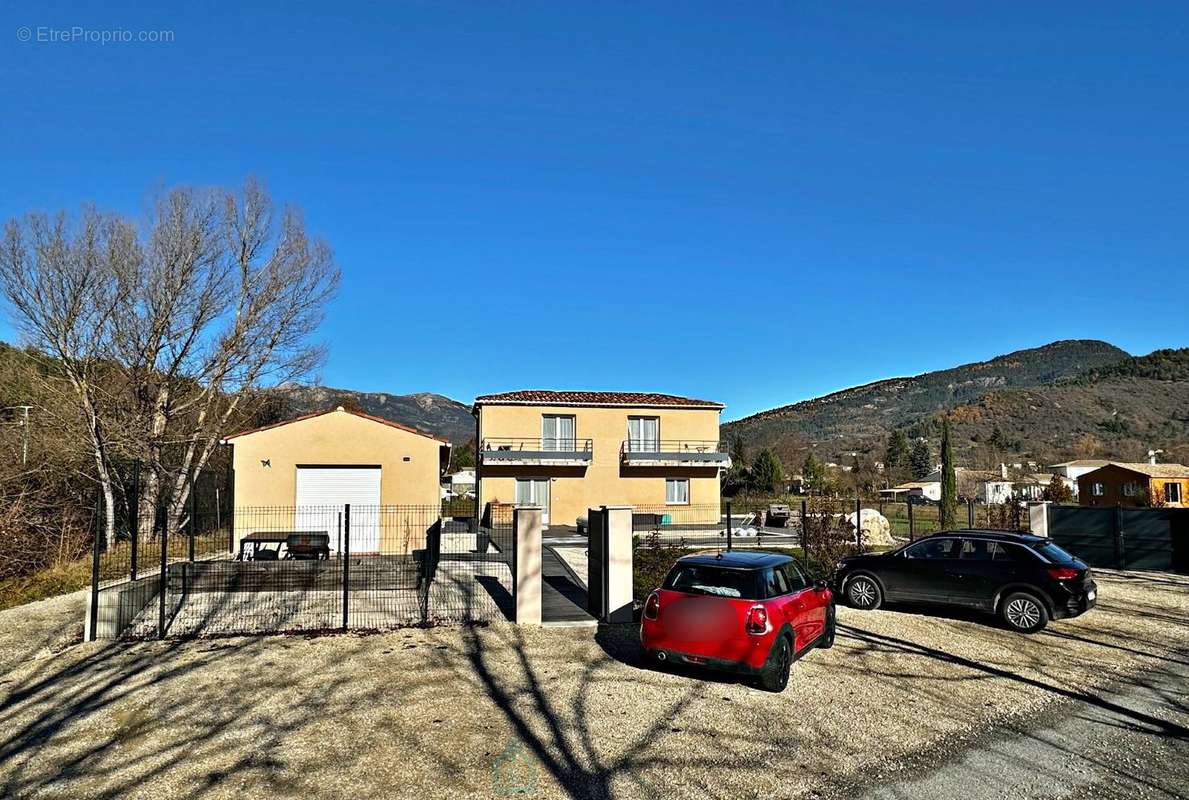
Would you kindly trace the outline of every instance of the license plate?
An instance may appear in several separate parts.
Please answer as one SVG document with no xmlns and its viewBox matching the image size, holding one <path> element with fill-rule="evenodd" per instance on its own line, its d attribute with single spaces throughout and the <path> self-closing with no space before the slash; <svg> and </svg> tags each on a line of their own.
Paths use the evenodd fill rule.
<svg viewBox="0 0 1189 800">
<path fill-rule="evenodd" d="M 1090 601 L 1094 601 L 1096 598 L 1096 590 L 1090 590 L 1087 594 L 1087 599 Z"/>
</svg>

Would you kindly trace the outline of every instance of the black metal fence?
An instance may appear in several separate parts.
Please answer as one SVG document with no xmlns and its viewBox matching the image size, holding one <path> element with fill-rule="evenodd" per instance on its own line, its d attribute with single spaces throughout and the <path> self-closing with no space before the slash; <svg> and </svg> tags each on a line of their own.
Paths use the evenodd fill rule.
<svg viewBox="0 0 1189 800">
<path fill-rule="evenodd" d="M 97 539 L 88 634 L 93 638 L 134 638 L 357 629 L 379 629 L 458 622 L 484 622 L 506 615 L 511 605 L 511 530 L 490 531 L 442 517 L 440 506 L 306 506 L 238 508 L 211 521 L 200 515 L 176 533 L 163 525 L 154 536 L 120 539 L 106 550 Z"/>
<path fill-rule="evenodd" d="M 1189 509 L 1163 508 L 1090 507 L 1050 505 L 1046 507 L 1048 533 L 1051 539 L 1092 566 L 1125 569 L 1189 572 Z"/>
</svg>

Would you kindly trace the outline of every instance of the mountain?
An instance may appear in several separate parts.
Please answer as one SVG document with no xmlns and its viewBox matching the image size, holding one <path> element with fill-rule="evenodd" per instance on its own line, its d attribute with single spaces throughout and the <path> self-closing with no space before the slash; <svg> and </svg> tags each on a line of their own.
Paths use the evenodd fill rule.
<svg viewBox="0 0 1189 800">
<path fill-rule="evenodd" d="M 895 429 L 930 438 L 936 451 L 938 425 L 943 415 L 950 418 L 957 457 L 973 465 L 988 465 L 1013 458 L 1043 461 L 1094 451 L 1106 456 L 1141 460 L 1149 447 L 1174 448 L 1189 441 L 1189 350 L 1163 350 L 1137 358 L 1106 342 L 1074 339 L 1011 353 L 985 361 L 912 377 L 884 380 L 764 412 L 722 426 L 725 439 L 741 438 L 750 451 L 771 446 L 788 464 L 798 464 L 810 448 L 826 459 L 849 464 L 851 452 L 860 452 L 872 461 L 881 460 L 888 435 Z"/>
<path fill-rule="evenodd" d="M 475 432 L 475 421 L 468 406 L 442 395 L 431 393 L 418 393 L 406 395 L 396 395 L 379 392 L 360 392 L 352 390 L 317 386 L 286 385 L 277 390 L 286 407 L 281 417 L 289 417 L 339 406 L 354 408 L 375 416 L 416 428 L 443 438 L 455 445 L 462 445 L 474 438 Z"/>
</svg>

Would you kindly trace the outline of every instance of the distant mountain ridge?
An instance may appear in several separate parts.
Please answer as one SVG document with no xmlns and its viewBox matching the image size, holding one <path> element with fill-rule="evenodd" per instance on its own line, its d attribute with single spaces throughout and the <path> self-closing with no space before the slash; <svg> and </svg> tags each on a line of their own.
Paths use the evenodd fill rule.
<svg viewBox="0 0 1189 800">
<path fill-rule="evenodd" d="M 1148 447 L 1173 446 L 1189 439 L 1189 350 L 1165 350 L 1134 358 L 1116 346 L 1098 340 L 1065 340 L 965 365 L 911 377 L 882 380 L 752 415 L 722 426 L 725 438 L 740 437 L 750 448 L 771 447 L 787 461 L 802 458 L 807 449 L 840 463 L 853 451 L 879 461 L 888 434 L 898 427 L 923 436 L 935 431 L 941 415 L 950 417 L 957 452 L 969 461 L 999 457 L 1033 457 L 1041 460 L 1068 454 L 1080 437 L 1094 436 L 1106 455 L 1142 458 Z"/>
<path fill-rule="evenodd" d="M 380 392 L 362 392 L 346 389 L 318 386 L 285 385 L 275 391 L 285 400 L 287 407 L 285 416 L 293 416 L 333 408 L 340 405 L 358 408 L 368 414 L 415 428 L 445 439 L 457 446 L 469 441 L 475 436 L 475 421 L 467 405 L 442 395 L 426 392 L 403 395 L 397 395 Z"/>
</svg>

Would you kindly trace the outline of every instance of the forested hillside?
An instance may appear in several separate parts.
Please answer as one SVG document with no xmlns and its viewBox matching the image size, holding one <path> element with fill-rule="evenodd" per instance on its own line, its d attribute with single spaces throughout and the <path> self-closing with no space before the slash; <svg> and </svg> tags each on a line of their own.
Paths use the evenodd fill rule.
<svg viewBox="0 0 1189 800">
<path fill-rule="evenodd" d="M 1132 357 L 1105 341 L 1082 340 L 1058 342 L 977 363 L 908 378 L 886 380 L 768 411 L 723 426 L 726 439 L 740 438 L 752 450 L 770 446 L 789 464 L 798 464 L 811 449 L 824 459 L 849 464 L 855 452 L 872 461 L 881 460 L 888 435 L 896 429 L 935 440 L 941 416 L 950 416 L 957 457 L 974 466 L 989 466 L 1004 460 L 1052 461 L 1075 456 L 1099 455 L 1138 460 L 1152 447 L 1175 453 L 1189 441 L 1189 350 L 1160 350 L 1144 357 Z"/>
</svg>

